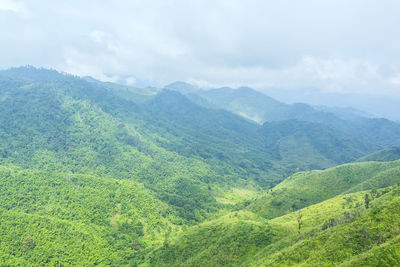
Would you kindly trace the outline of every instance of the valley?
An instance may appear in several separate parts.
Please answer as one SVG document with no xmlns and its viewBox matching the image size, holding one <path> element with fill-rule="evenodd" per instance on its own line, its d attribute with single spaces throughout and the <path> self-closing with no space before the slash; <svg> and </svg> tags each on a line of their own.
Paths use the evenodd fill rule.
<svg viewBox="0 0 400 267">
<path fill-rule="evenodd" d="M 250 88 L 232 89 L 228 87 L 205 90 L 180 81 L 162 88 L 139 88 L 70 75 L 52 70 L 28 66 L 0 71 L 0 265 L 115 266 L 335 266 L 363 266 L 366 262 L 381 266 L 392 266 L 400 261 L 399 247 L 400 181 L 400 124 L 383 118 L 372 118 L 351 114 L 345 116 L 321 110 L 305 104 L 284 104 Z"/>
</svg>

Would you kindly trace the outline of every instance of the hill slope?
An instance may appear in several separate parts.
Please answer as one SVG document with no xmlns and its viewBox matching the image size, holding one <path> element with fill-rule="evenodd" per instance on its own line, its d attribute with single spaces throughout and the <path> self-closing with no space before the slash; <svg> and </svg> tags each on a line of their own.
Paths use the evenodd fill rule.
<svg viewBox="0 0 400 267">
<path fill-rule="evenodd" d="M 400 181 L 400 161 L 395 161 L 391 162 L 372 162 L 345 164 L 322 171 L 310 171 L 297 173 L 289 177 L 251 204 L 248 209 L 266 218 L 273 218 L 283 215 L 289 211 L 297 210 L 322 201 L 343 193 L 360 191 L 369 189 L 380 188 L 392 185 Z"/>
<path fill-rule="evenodd" d="M 0 233 L 2 237 L 0 243 L 0 261 L 1 265 L 20 263 L 40 265 L 45 264 L 69 264 L 80 263 L 89 265 L 98 264 L 131 264 L 139 259 L 139 255 L 153 246 L 158 244 L 163 232 L 170 227 L 174 227 L 170 222 L 170 208 L 153 197 L 151 193 L 142 186 L 133 181 L 121 180 L 69 173 L 54 173 L 42 171 L 24 170 L 17 166 L 0 166 L 0 214 L 1 222 Z"/>
<path fill-rule="evenodd" d="M 360 159 L 356 160 L 360 162 L 367 161 L 391 161 L 400 159 L 400 147 L 395 147 L 391 148 L 388 148 L 383 150 L 377 151 L 373 153 L 360 158 Z"/>
<path fill-rule="evenodd" d="M 400 189 L 396 186 L 373 192 L 368 192 L 372 199 L 369 210 L 362 206 L 357 208 L 342 208 L 342 214 L 331 217 L 321 225 L 317 225 L 309 231 L 304 231 L 303 239 L 299 241 L 296 226 L 296 217 L 292 215 L 292 227 L 291 234 L 286 232 L 285 237 L 292 236 L 292 243 L 288 240 L 281 243 L 279 249 L 273 248 L 273 245 L 262 250 L 244 265 L 249 266 L 296 266 L 300 265 L 307 266 L 321 265 L 326 266 L 335 266 L 341 264 L 341 266 L 397 266 L 400 260 L 398 248 L 399 244 L 400 229 L 397 222 L 399 219 Z M 288 218 L 283 217 L 279 220 L 288 222 Z M 305 216 L 308 211 L 301 209 Z M 354 196 L 350 194 L 351 200 L 354 201 Z M 325 214 L 321 209 L 319 215 Z M 304 216 L 304 223 L 307 223 Z"/>
<path fill-rule="evenodd" d="M 273 219 L 267 220 L 250 211 L 245 210 L 234 212 L 218 219 L 192 227 L 175 236 L 166 244 L 148 255 L 147 264 L 162 266 L 195 266 L 204 264 L 219 266 L 230 265 L 253 266 L 314 266 L 318 265 L 333 266 L 341 263 L 351 266 L 357 266 L 373 262 L 378 265 L 385 264 L 392 266 L 400 261 L 398 251 L 400 230 L 398 226 L 399 214 L 400 188 L 396 185 L 382 189 L 341 194 L 293 212 L 288 211 Z M 298 220 L 300 213 L 302 222 L 301 229 L 301 240 L 298 232 Z M 400 183 L 400 169 L 396 167 L 397 179 L 392 183 Z M 365 194 L 369 196 L 369 208 L 365 209 Z M 383 170 L 395 169 L 389 166 L 381 166 Z M 225 258 L 227 253 L 236 257 Z M 362 166 L 366 171 L 370 171 L 370 167 Z M 259 225 L 256 229 L 247 225 Z M 369 179 L 374 179 L 374 175 L 370 175 Z M 290 201 L 290 194 L 286 199 Z M 310 197 L 305 194 L 304 199 Z M 266 207 L 270 204 L 265 202 Z M 238 223 L 242 228 L 237 227 Z"/>
<path fill-rule="evenodd" d="M 399 181 L 399 161 L 386 163 L 370 162 L 345 165 L 323 171 L 314 171 L 295 174 L 274 188 L 271 192 L 260 195 L 297 170 L 307 170 L 311 168 L 325 168 L 353 160 L 378 149 L 381 145 L 348 134 L 348 129 L 328 126 L 322 122 L 291 120 L 271 122 L 260 125 L 228 111 L 201 104 L 200 98 L 188 97 L 172 90 L 157 91 L 127 87 L 62 74 L 55 71 L 27 67 L 0 72 L 0 218 L 0 266 L 13 263 L 30 264 L 74 265 L 78 262 L 88 265 L 126 265 L 147 264 L 228 265 L 251 262 L 258 252 L 269 246 L 276 248 L 271 255 L 289 243 L 278 243 L 282 236 L 276 231 L 288 231 L 293 242 L 293 215 L 276 224 L 267 220 L 335 197 L 339 194 L 356 192 L 352 197 L 355 202 L 344 207 L 350 209 L 364 197 L 359 191 L 392 185 Z M 382 134 L 368 133 L 387 143 L 393 143 L 394 138 L 384 141 L 385 136 L 392 135 L 390 121 L 376 120 Z M 330 216 L 338 213 L 327 204 L 321 204 Z M 323 222 L 318 220 L 307 229 L 314 232 Z M 335 207 L 344 203 L 342 198 L 329 202 Z M 199 97 L 197 88 L 185 88 Z M 243 88 L 240 93 L 253 94 L 250 89 Z M 296 105 L 297 110 L 309 109 L 301 105 Z M 264 258 L 256 256 L 258 261 L 264 262 Z M 361 129 L 355 124 L 354 132 Z"/>
<path fill-rule="evenodd" d="M 234 89 L 226 87 L 209 90 L 191 90 L 189 94 L 186 90 L 180 88 L 188 88 L 191 86 L 187 84 L 176 83 L 171 89 L 183 92 L 191 96 L 196 95 L 203 98 L 216 107 L 227 110 L 259 123 L 290 120 L 297 120 L 316 123 L 320 123 L 332 129 L 338 130 L 356 138 L 383 147 L 400 146 L 400 124 L 384 119 L 374 118 L 370 118 L 362 116 L 343 116 L 343 114 L 332 108 L 330 109 L 318 107 L 313 107 L 303 103 L 287 104 L 283 103 L 250 88 L 244 87 L 238 89 Z M 197 103 L 202 104 L 202 101 L 197 100 Z"/>
</svg>

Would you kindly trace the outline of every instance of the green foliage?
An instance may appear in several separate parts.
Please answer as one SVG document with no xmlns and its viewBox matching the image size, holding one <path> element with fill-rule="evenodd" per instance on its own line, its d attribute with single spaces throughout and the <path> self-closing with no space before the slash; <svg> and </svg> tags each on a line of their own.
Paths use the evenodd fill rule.
<svg viewBox="0 0 400 267">
<path fill-rule="evenodd" d="M 373 146 L 382 147 L 400 146 L 400 124 L 384 119 L 370 119 L 358 116 L 351 116 L 347 119 L 336 112 L 331 113 L 332 109 L 327 109 L 329 112 L 322 111 L 309 105 L 301 103 L 296 103 L 291 105 L 280 102 L 268 96 L 249 88 L 243 87 L 236 90 L 225 87 L 206 91 L 198 90 L 192 93 L 207 100 L 215 107 L 225 109 L 261 124 L 267 122 L 291 120 L 296 120 L 321 124 L 326 127 L 344 133 L 352 139 L 369 143 Z M 180 91 L 176 87 L 171 89 Z M 196 103 L 202 103 L 202 101 L 197 100 Z"/>
<path fill-rule="evenodd" d="M 207 185 L 208 178 L 218 176 L 207 164 L 197 159 L 192 159 L 183 157 L 158 146 L 147 137 L 147 132 L 140 132 L 136 130 L 135 124 L 128 123 L 111 115 L 98 106 L 92 103 L 93 99 L 89 99 L 77 91 L 79 87 L 84 86 L 85 82 L 64 76 L 64 80 L 53 84 L 30 84 L 15 88 L 3 87 L 1 91 L 2 101 L 0 108 L 0 136 L 3 141 L 0 145 L 0 156 L 4 161 L 29 168 L 63 172 L 82 173 L 136 180 L 141 182 L 158 194 L 160 198 L 172 205 L 176 204 L 172 199 L 178 199 L 187 204 L 184 208 L 178 205 L 176 210 L 184 220 L 193 221 L 200 218 L 194 216 L 197 209 L 206 212 L 215 211 L 218 206 L 214 198 L 209 195 Z M 66 89 L 64 83 L 72 83 L 75 91 L 71 93 L 74 97 L 64 94 Z M 183 180 L 186 185 L 186 192 L 179 189 Z M 96 99 L 103 108 L 111 108 L 104 105 L 101 99 Z M 122 99 L 117 107 L 121 108 Z"/>
<path fill-rule="evenodd" d="M 361 141 L 341 131 L 336 130 L 319 123 L 315 123 L 293 120 L 264 123 L 261 129 L 267 145 L 270 150 L 275 152 L 277 157 L 282 158 L 283 161 L 290 162 L 301 168 L 315 169 L 319 167 L 329 167 L 333 164 L 340 164 L 356 160 L 359 157 L 356 155 L 364 155 L 366 152 L 374 150 L 375 146 Z"/>
<path fill-rule="evenodd" d="M 145 265 L 156 266 L 207 266 L 284 264 L 325 265 L 340 264 L 359 265 L 369 261 L 381 265 L 393 264 L 399 257 L 398 201 L 399 193 L 397 188 L 378 189 L 394 185 L 400 181 L 400 161 L 348 164 L 321 171 L 307 171 L 294 174 L 275 187 L 286 176 L 300 170 L 324 168 L 351 161 L 382 146 L 397 144 L 398 125 L 386 120 L 360 120 L 351 124 L 330 114 L 318 112 L 306 105 L 296 104 L 287 109 L 278 102 L 257 112 L 257 107 L 251 107 L 253 101 L 265 99 L 247 87 L 233 92 L 226 88 L 221 90 L 229 92 L 222 108 L 241 112 L 250 119 L 263 121 L 267 115 L 275 114 L 277 120 L 290 120 L 266 123 L 262 126 L 226 111 L 217 109 L 201 96 L 216 95 L 215 101 L 222 101 L 219 89 L 208 93 L 181 83 L 170 85 L 171 89 L 186 93 L 188 97 L 172 91 L 134 88 L 61 74 L 55 71 L 25 67 L 0 72 L 0 265 L 125 266 Z M 393 151 L 378 154 L 382 160 L 392 159 Z M 298 236 L 298 215 L 302 214 L 301 241 Z M 366 193 L 369 197 L 368 209 L 364 208 Z M 318 248 L 322 251 L 320 255 L 312 252 Z"/>
<path fill-rule="evenodd" d="M 375 152 L 360 158 L 360 159 L 356 160 L 360 162 L 369 161 L 391 161 L 400 159 L 400 147 L 391 147 L 393 148 L 389 148 Z"/>
<path fill-rule="evenodd" d="M 368 189 L 379 188 L 392 185 L 400 181 L 400 161 L 395 161 L 391 162 L 372 162 L 345 164 L 322 171 L 310 171 L 297 173 L 289 177 L 277 186 L 270 190 L 247 208 L 267 218 L 272 218 L 284 215 L 287 210 L 294 211 L 347 192 L 355 192 Z"/>
<path fill-rule="evenodd" d="M 250 261 L 245 265 L 258 266 L 295 266 L 299 265 L 310 266 L 334 266 L 342 263 L 346 266 L 392 266 L 398 263 L 399 256 L 397 248 L 399 241 L 400 227 L 398 226 L 400 201 L 400 189 L 396 186 L 393 188 L 385 189 L 382 195 L 371 201 L 371 208 L 366 210 L 362 207 L 347 209 L 349 210 L 358 211 L 358 214 L 350 218 L 345 211 L 342 217 L 337 215 L 338 223 L 331 227 L 325 228 L 311 228 L 303 240 L 299 242 L 290 242 L 288 238 L 278 246 L 279 242 L 273 244 L 260 252 Z M 291 236 L 295 238 L 295 232 L 292 231 Z"/>
<path fill-rule="evenodd" d="M 132 181 L 110 179 L 78 174 L 52 173 L 40 171 L 23 170 L 13 166 L 0 166 L 0 198 L 1 224 L 1 234 L 2 238 L 0 254 L 4 256 L 7 251 L 16 251 L 13 255 L 38 264 L 46 262 L 72 264 L 79 261 L 79 257 L 90 259 L 87 264 L 101 263 L 109 256 L 115 254 L 115 257 L 105 261 L 111 263 L 126 263 L 137 260 L 138 254 L 154 245 L 159 244 L 159 237 L 164 230 L 170 226 L 171 217 L 170 210 L 166 205 L 152 197 L 150 193 L 142 186 Z M 93 259 L 88 257 L 93 250 Z M 61 252 L 60 257 L 53 257 Z M 79 250 L 89 245 L 87 249 Z M 47 252 L 42 251 L 49 247 Z M 32 252 L 27 254 L 23 251 Z"/>
<path fill-rule="evenodd" d="M 271 230 L 267 223 L 263 221 L 257 221 L 253 215 L 249 213 L 232 213 L 221 218 L 194 226 L 187 229 L 170 240 L 160 248 L 152 253 L 146 263 L 151 266 L 197 266 L 201 265 L 210 266 L 221 266 L 236 265 L 248 259 L 260 248 L 270 244 L 273 237 Z"/>
</svg>

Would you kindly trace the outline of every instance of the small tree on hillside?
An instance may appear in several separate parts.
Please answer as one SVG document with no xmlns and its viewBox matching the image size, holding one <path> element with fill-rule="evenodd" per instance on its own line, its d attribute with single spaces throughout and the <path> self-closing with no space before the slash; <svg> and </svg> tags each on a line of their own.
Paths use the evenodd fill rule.
<svg viewBox="0 0 400 267">
<path fill-rule="evenodd" d="M 301 240 L 301 231 L 302 219 L 302 215 L 303 214 L 299 213 L 297 218 L 298 224 L 298 230 L 299 236 L 299 240 Z"/>
<path fill-rule="evenodd" d="M 365 208 L 368 209 L 369 207 L 369 205 L 370 199 L 368 194 L 366 194 L 365 197 Z"/>
</svg>

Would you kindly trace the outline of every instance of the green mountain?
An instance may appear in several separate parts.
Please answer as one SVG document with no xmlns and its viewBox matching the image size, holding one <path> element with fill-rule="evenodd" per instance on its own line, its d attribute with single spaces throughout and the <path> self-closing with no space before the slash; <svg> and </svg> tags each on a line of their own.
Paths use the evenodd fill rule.
<svg viewBox="0 0 400 267">
<path fill-rule="evenodd" d="M 399 218 L 400 191 L 398 185 L 390 188 L 374 191 L 366 191 L 354 194 L 344 195 L 308 208 L 297 213 L 284 216 L 271 221 L 271 225 L 276 225 L 276 231 L 283 234 L 277 237 L 280 241 L 259 251 L 250 261 L 244 263 L 245 266 L 338 266 L 397 266 L 400 261 L 399 249 L 400 245 L 400 229 L 397 222 Z M 303 237 L 300 241 L 298 237 L 297 217 L 302 214 Z M 364 196 L 370 196 L 369 209 L 365 209 Z M 328 210 L 330 205 L 336 205 L 335 211 Z"/>
<path fill-rule="evenodd" d="M 397 123 L 381 119 L 365 119 L 349 122 L 329 113 L 319 112 L 301 104 L 291 106 L 292 113 L 261 124 L 232 112 L 204 97 L 205 91 L 178 82 L 167 89 L 138 88 L 97 81 L 89 77 L 81 78 L 51 70 L 23 67 L 0 71 L 0 265 L 109 265 L 114 266 L 211 265 L 262 265 L 271 262 L 290 245 L 298 246 L 295 219 L 299 209 L 305 214 L 304 238 L 315 239 L 321 247 L 320 234 L 338 225 L 351 223 L 343 212 L 360 212 L 359 223 L 369 220 L 368 229 L 381 224 L 370 218 L 372 209 L 364 212 L 361 208 L 366 189 L 371 198 L 371 207 L 390 208 L 397 195 L 395 187 L 382 189 L 399 183 L 400 161 L 382 162 L 367 162 L 336 165 L 351 162 L 398 142 Z M 248 87 L 234 92 L 227 90 L 226 97 L 237 94 L 248 97 L 248 106 L 260 95 Z M 371 258 L 370 249 L 376 249 L 384 260 L 386 251 L 367 244 L 359 250 L 365 259 Z M 388 238 L 387 222 L 382 222 L 382 235 L 387 236 L 379 244 L 396 247 L 396 239 Z M 324 260 L 308 256 L 281 260 L 289 264 L 302 263 L 303 259 Z M 282 115 L 278 102 L 276 108 L 270 110 Z M 307 225 L 315 213 L 320 218 Z M 383 153 L 373 159 L 389 159 Z M 334 222 L 322 220 L 334 216 Z M 343 256 L 341 262 L 350 259 Z M 396 219 L 394 214 L 388 221 Z"/>
<path fill-rule="evenodd" d="M 183 266 L 214 265 L 223 266 L 230 265 L 253 266 L 332 266 L 340 264 L 352 266 L 392 266 L 397 264 L 400 259 L 398 252 L 400 229 L 396 222 L 399 218 L 400 190 L 398 186 L 400 179 L 400 161 L 388 163 L 379 163 L 373 162 L 345 165 L 317 173 L 300 173 L 292 176 L 276 187 L 265 196 L 256 200 L 256 205 L 251 204 L 248 208 L 230 213 L 220 218 L 193 226 L 173 236 L 163 246 L 149 254 L 146 261 L 150 266 Z M 357 186 L 368 181 L 380 181 L 371 186 Z M 299 238 L 298 225 L 299 217 L 302 223 Z M 269 206 L 280 205 L 280 209 L 270 209 Z M 368 208 L 366 209 L 366 195 L 368 195 Z M 265 207 L 261 212 L 260 206 Z"/>
<path fill-rule="evenodd" d="M 247 87 L 243 87 L 236 89 L 234 89 L 227 87 L 217 89 L 197 91 L 197 94 L 216 106 L 230 111 L 257 122 L 260 123 L 285 120 L 300 120 L 312 122 L 319 122 L 341 120 L 330 112 L 319 111 L 308 105 L 300 103 L 296 103 L 291 105 L 280 102 L 262 93 Z M 174 90 L 178 90 L 176 86 Z"/>
<path fill-rule="evenodd" d="M 242 87 L 236 90 L 228 87 L 221 88 L 198 92 L 199 95 L 217 107 L 225 109 L 257 122 L 262 123 L 266 121 L 285 119 L 287 118 L 280 118 L 282 113 L 285 113 L 289 106 L 261 93 L 246 87 Z"/>
<path fill-rule="evenodd" d="M 283 215 L 289 211 L 294 211 L 325 200 L 340 194 L 386 187 L 395 184 L 400 181 L 400 161 L 395 161 L 391 162 L 376 162 L 354 163 L 342 165 L 327 169 L 322 171 L 318 170 L 302 172 L 297 173 L 289 177 L 266 193 L 248 206 L 248 209 L 266 218 L 272 218 Z"/>
<path fill-rule="evenodd" d="M 361 162 L 366 161 L 391 161 L 400 159 L 400 147 L 391 147 L 393 148 L 389 148 L 374 152 L 368 155 L 364 156 L 357 160 L 357 161 Z"/>
<path fill-rule="evenodd" d="M 363 141 L 373 143 L 386 148 L 400 145 L 400 124 L 385 119 L 373 118 L 351 109 L 346 109 L 319 107 L 313 107 L 303 103 L 287 104 L 283 103 L 250 88 L 244 87 L 237 89 L 226 87 L 208 90 L 184 90 L 191 87 L 185 83 L 176 83 L 170 89 L 182 92 L 186 94 L 197 103 L 208 107 L 212 106 L 230 111 L 243 117 L 260 123 L 289 120 L 297 120 L 316 123 L 320 123 L 328 127 L 345 133 Z M 199 101 L 199 97 L 207 101 Z"/>
<path fill-rule="evenodd" d="M 97 82 L 90 82 L 71 76 L 62 75 L 54 71 L 35 69 L 31 67 L 2 72 L 2 118 L 4 145 L 0 150 L 8 162 L 27 167 L 40 167 L 37 159 L 45 157 L 51 161 L 45 165 L 46 169 L 57 164 L 63 171 L 88 172 L 103 175 L 104 167 L 111 176 L 116 177 L 137 179 L 157 191 L 162 183 L 172 183 L 170 178 L 190 180 L 208 196 L 208 182 L 222 186 L 237 184 L 253 184 L 264 188 L 272 186 L 297 169 L 323 168 L 342 163 L 343 159 L 325 159 L 321 156 L 313 157 L 306 164 L 301 164 L 292 156 L 300 152 L 276 155 L 276 151 L 270 149 L 271 142 L 266 139 L 261 127 L 227 111 L 205 108 L 197 105 L 181 94 L 165 91 L 154 96 L 147 101 L 134 101 L 139 93 L 148 97 L 149 92 L 123 88 Z M 346 162 L 376 150 L 375 146 L 359 142 L 347 151 L 348 144 L 340 151 Z M 163 177 L 165 172 L 169 178 L 164 180 L 146 178 L 149 171 L 152 176 Z M 180 163 L 185 167 L 178 168 L 184 177 L 178 178 L 175 170 Z M 202 172 L 191 173 L 194 165 L 202 166 Z M 36 77 L 47 77 L 42 83 L 32 79 Z M 168 158 L 176 158 L 179 164 L 171 163 Z M 160 168 L 153 168 L 153 164 L 160 164 Z M 180 191 L 173 186 L 172 191 Z"/>
<path fill-rule="evenodd" d="M 166 86 L 165 85 L 165 89 L 172 91 L 176 91 L 181 93 L 182 94 L 189 94 L 194 93 L 200 90 L 201 89 L 197 87 L 188 83 L 182 82 L 175 82 Z"/>
<path fill-rule="evenodd" d="M 332 113 L 342 119 L 347 120 L 357 120 L 365 118 L 372 118 L 375 116 L 373 115 L 368 113 L 354 108 L 348 107 L 338 107 L 318 106 L 312 106 L 317 110 Z"/>
<path fill-rule="evenodd" d="M 293 120 L 285 120 L 287 121 L 269 122 L 264 123 L 260 130 L 263 135 L 268 150 L 274 153 L 277 158 L 288 164 L 292 164 L 299 169 L 313 169 L 326 168 L 335 165 L 356 160 L 356 155 L 361 155 L 370 150 L 376 150 L 380 147 L 373 144 L 369 144 L 338 130 L 333 129 L 322 124 Z"/>
</svg>

